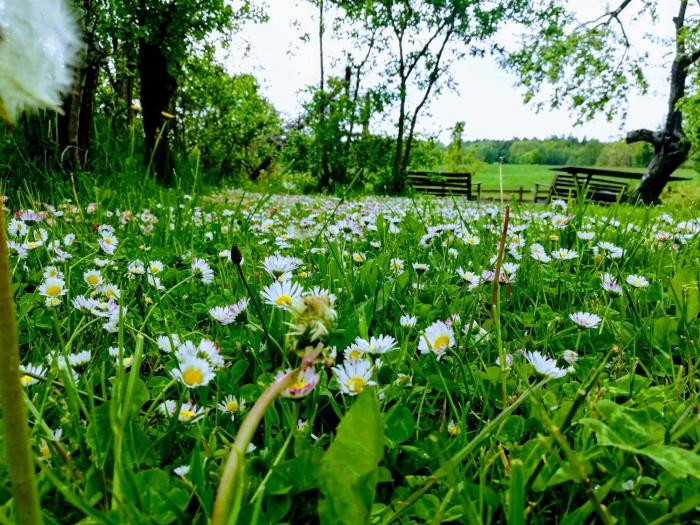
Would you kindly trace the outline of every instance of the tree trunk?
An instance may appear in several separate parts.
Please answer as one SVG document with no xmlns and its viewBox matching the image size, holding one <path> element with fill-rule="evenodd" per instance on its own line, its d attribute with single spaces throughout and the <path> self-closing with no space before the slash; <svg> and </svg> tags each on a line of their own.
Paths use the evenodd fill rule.
<svg viewBox="0 0 700 525">
<path fill-rule="evenodd" d="M 402 193 L 404 186 L 404 174 L 402 170 L 403 165 L 404 141 L 406 114 L 405 108 L 406 90 L 405 80 L 402 79 L 400 90 L 400 99 L 399 118 L 397 124 L 397 135 L 395 149 L 392 177 L 392 192 L 397 193 Z"/>
<path fill-rule="evenodd" d="M 62 107 L 62 112 L 58 115 L 57 138 L 59 149 L 59 163 L 67 169 L 72 170 L 84 168 L 87 162 L 87 156 L 91 146 L 93 122 L 93 106 L 98 83 L 101 61 L 91 48 L 88 52 L 88 59 L 83 67 L 76 72 L 73 89 L 65 98 Z"/>
<path fill-rule="evenodd" d="M 670 90 L 668 102 L 668 112 L 663 130 L 659 132 L 642 129 L 629 132 L 626 138 L 626 143 L 646 142 L 654 146 L 654 154 L 640 183 L 636 190 L 636 200 L 648 204 L 654 204 L 659 202 L 659 197 L 674 171 L 678 168 L 687 160 L 690 149 L 690 145 L 686 138 L 682 125 L 683 116 L 679 104 L 685 94 L 688 69 L 700 56 L 697 51 L 690 55 L 686 52 L 685 43 L 685 38 L 683 34 L 687 0 L 679 0 L 679 13 L 674 19 L 676 38 L 676 48 L 670 76 Z"/>
<path fill-rule="evenodd" d="M 160 46 L 141 40 L 139 50 L 140 93 L 148 164 L 159 181 L 165 184 L 171 184 L 173 177 L 173 163 L 172 156 L 169 146 L 169 131 L 168 118 L 163 114 L 169 111 L 177 86 L 177 81 L 169 71 L 167 58 Z"/>
</svg>

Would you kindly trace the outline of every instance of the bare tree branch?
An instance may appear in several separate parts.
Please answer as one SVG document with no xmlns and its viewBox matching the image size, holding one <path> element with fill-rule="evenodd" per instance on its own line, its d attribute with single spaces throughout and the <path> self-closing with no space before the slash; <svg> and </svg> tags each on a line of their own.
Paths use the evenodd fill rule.
<svg viewBox="0 0 700 525">
<path fill-rule="evenodd" d="M 647 129 L 639 129 L 628 132 L 626 138 L 626 142 L 630 144 L 638 142 L 645 142 L 650 144 L 656 148 L 660 146 L 663 140 L 663 134 L 659 132 L 655 132 Z"/>
</svg>

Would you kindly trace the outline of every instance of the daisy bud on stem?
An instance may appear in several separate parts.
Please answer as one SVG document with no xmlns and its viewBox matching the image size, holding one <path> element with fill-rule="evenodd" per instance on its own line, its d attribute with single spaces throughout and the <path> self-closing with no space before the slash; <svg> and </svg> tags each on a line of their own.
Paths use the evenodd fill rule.
<svg viewBox="0 0 700 525">
<path fill-rule="evenodd" d="M 243 258 L 240 248 L 234 244 L 231 249 L 231 259 L 241 279 L 253 305 L 260 322 L 268 344 L 270 347 L 275 346 L 279 347 L 276 341 L 272 339 L 269 333 L 266 322 L 256 298 L 249 286 L 241 265 Z"/>
</svg>

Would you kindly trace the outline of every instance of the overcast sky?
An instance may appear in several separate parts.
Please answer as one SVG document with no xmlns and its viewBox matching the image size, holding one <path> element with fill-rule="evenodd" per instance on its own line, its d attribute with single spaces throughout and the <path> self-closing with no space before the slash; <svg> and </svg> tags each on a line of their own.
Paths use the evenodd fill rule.
<svg viewBox="0 0 700 525">
<path fill-rule="evenodd" d="M 543 111 L 539 113 L 522 102 L 522 89 L 515 87 L 515 76 L 500 69 L 493 58 L 466 58 L 455 64 L 452 71 L 459 92 L 446 91 L 431 100 L 429 110 L 419 120 L 419 131 L 438 134 L 445 141 L 455 121 L 466 121 L 465 139 L 487 138 L 502 139 L 517 137 L 545 137 L 553 135 L 570 135 L 608 140 L 623 137 L 624 130 L 642 127 L 657 128 L 665 116 L 667 89 L 668 51 L 649 43 L 652 38 L 672 35 L 672 17 L 677 1 L 661 0 L 657 24 L 648 19 L 628 24 L 627 31 L 631 39 L 650 52 L 651 62 L 658 65 L 649 69 L 650 90 L 646 96 L 630 96 L 629 117 L 622 130 L 620 122 L 609 123 L 601 119 L 576 127 L 572 126 L 573 118 L 565 111 Z M 252 73 L 259 79 L 262 92 L 284 116 L 290 118 L 300 114 L 305 86 L 317 83 L 319 78 L 316 10 L 306 2 L 299 0 L 268 0 L 269 21 L 264 24 L 249 24 L 233 38 L 237 42 L 226 61 L 230 73 Z M 594 18 L 604 12 L 607 2 L 600 0 L 576 0 L 582 19 Z M 340 49 L 350 44 L 327 34 L 325 43 L 329 57 L 340 55 Z M 312 37 L 305 43 L 299 38 L 306 32 Z M 243 42 L 248 46 L 247 56 L 242 57 Z M 327 75 L 341 72 L 328 67 Z M 501 38 L 510 40 L 513 35 L 503 34 Z"/>
</svg>

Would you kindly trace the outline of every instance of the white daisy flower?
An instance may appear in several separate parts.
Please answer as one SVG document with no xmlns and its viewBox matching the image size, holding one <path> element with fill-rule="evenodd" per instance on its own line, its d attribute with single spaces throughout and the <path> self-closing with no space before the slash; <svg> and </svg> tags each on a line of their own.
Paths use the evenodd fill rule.
<svg viewBox="0 0 700 525">
<path fill-rule="evenodd" d="M 182 422 L 194 422 L 202 416 L 204 415 L 204 409 L 188 402 L 184 402 L 181 406 L 178 414 L 178 420 Z M 173 400 L 166 400 L 159 405 L 159 411 L 167 417 L 171 417 L 175 415 L 177 411 L 177 402 Z"/>
<path fill-rule="evenodd" d="M 173 472 L 178 476 L 182 478 L 183 478 L 189 473 L 190 467 L 189 465 L 183 465 L 177 467 L 173 469 Z"/>
<path fill-rule="evenodd" d="M 245 406 L 245 401 L 239 401 L 236 397 L 232 395 L 228 395 L 217 405 L 217 409 L 225 414 L 230 415 L 232 421 L 234 419 L 236 414 L 244 410 Z"/>
<path fill-rule="evenodd" d="M 99 270 L 89 270 L 83 273 L 83 279 L 90 287 L 95 288 L 103 283 L 103 276 Z"/>
<path fill-rule="evenodd" d="M 179 337 L 175 334 L 171 334 L 170 337 L 164 335 L 157 337 L 156 342 L 157 345 L 160 350 L 166 353 L 174 352 L 180 345 Z"/>
<path fill-rule="evenodd" d="M 447 349 L 453 347 L 455 343 L 454 332 L 451 326 L 442 321 L 436 321 L 426 329 L 419 339 L 418 350 L 423 354 L 434 353 L 439 360 Z"/>
<path fill-rule="evenodd" d="M 200 258 L 196 258 L 192 260 L 191 268 L 194 276 L 199 279 L 202 283 L 207 285 L 211 283 L 214 279 L 214 272 L 206 261 Z"/>
<path fill-rule="evenodd" d="M 371 363 L 363 359 L 348 361 L 339 366 L 333 367 L 332 369 L 342 393 L 346 395 L 354 396 L 360 394 L 366 386 L 377 384 L 372 380 L 373 368 Z"/>
<path fill-rule="evenodd" d="M 227 325 L 233 323 L 241 313 L 247 309 L 248 302 L 247 298 L 243 298 L 238 302 L 234 304 L 222 307 L 215 307 L 210 309 L 209 313 L 213 318 L 221 323 L 221 325 Z"/>
<path fill-rule="evenodd" d="M 392 258 L 390 261 L 390 266 L 391 270 L 397 274 L 401 274 L 404 270 L 404 261 L 399 258 Z"/>
<path fill-rule="evenodd" d="M 615 294 L 620 295 L 622 294 L 622 288 L 615 278 L 609 273 L 603 273 L 601 279 L 601 286 L 604 291 Z"/>
<path fill-rule="evenodd" d="M 283 309 L 289 310 L 295 299 L 301 297 L 303 292 L 301 286 L 289 280 L 285 281 L 277 281 L 264 288 L 260 293 L 267 304 Z"/>
<path fill-rule="evenodd" d="M 77 367 L 82 366 L 90 362 L 91 358 L 91 354 L 90 350 L 85 350 L 75 353 L 70 353 L 67 357 L 69 364 L 73 367 Z"/>
<path fill-rule="evenodd" d="M 20 376 L 20 380 L 21 384 L 25 387 L 38 383 L 40 379 L 37 378 L 46 378 L 47 369 L 42 365 L 29 364 L 21 367 L 22 371 Z"/>
<path fill-rule="evenodd" d="M 417 319 L 415 316 L 403 315 L 400 318 L 400 323 L 401 327 L 406 328 L 410 328 L 414 327 L 417 323 Z"/>
<path fill-rule="evenodd" d="M 631 274 L 626 277 L 626 282 L 635 288 L 645 288 L 649 286 L 649 281 L 645 277 L 638 275 Z"/>
<path fill-rule="evenodd" d="M 119 243 L 118 239 L 113 235 L 106 233 L 97 241 L 103 252 L 109 255 L 113 255 Z"/>
<path fill-rule="evenodd" d="M 164 267 L 162 262 L 157 260 L 156 260 L 149 262 L 147 270 L 149 274 L 154 275 L 155 275 L 163 271 Z"/>
<path fill-rule="evenodd" d="M 565 361 L 571 365 L 575 364 L 578 360 L 578 355 L 575 351 L 571 350 L 565 350 L 563 356 Z"/>
<path fill-rule="evenodd" d="M 188 388 L 196 388 L 202 386 L 206 386 L 214 377 L 214 373 L 208 361 L 197 357 L 187 356 L 184 360 L 180 361 L 178 368 L 171 371 L 171 375 L 179 380 Z"/>
<path fill-rule="evenodd" d="M 44 268 L 43 277 L 44 279 L 53 278 L 63 279 L 64 277 L 61 271 L 55 266 L 48 266 Z"/>
<path fill-rule="evenodd" d="M 192 342 L 187 341 L 179 345 L 176 354 L 178 361 L 182 362 L 189 358 L 198 358 L 203 359 L 209 363 L 213 369 L 218 369 L 224 365 L 224 361 L 220 354 L 219 350 L 215 343 L 207 339 L 202 339 L 197 347 Z"/>
<path fill-rule="evenodd" d="M 560 249 L 554 250 L 551 254 L 552 258 L 559 260 L 570 260 L 574 259 L 578 257 L 578 253 L 576 251 L 563 248 L 558 248 Z"/>
<path fill-rule="evenodd" d="M 137 259 L 129 263 L 127 268 L 129 275 L 134 276 L 143 275 L 146 270 L 143 262 Z"/>
<path fill-rule="evenodd" d="M 368 341 L 358 336 L 355 341 L 355 345 L 364 353 L 380 354 L 388 352 L 396 348 L 397 341 L 393 337 L 386 335 L 381 335 L 377 337 L 372 336 Z"/>
<path fill-rule="evenodd" d="M 422 275 L 430 269 L 430 267 L 428 264 L 420 263 L 413 263 L 412 266 L 418 275 Z"/>
<path fill-rule="evenodd" d="M 598 327 L 602 319 L 598 315 L 594 314 L 580 311 L 570 314 L 570 319 L 575 323 L 582 327 L 587 328 L 593 329 Z"/>
<path fill-rule="evenodd" d="M 528 362 L 532 364 L 538 374 L 554 379 L 564 377 L 567 373 L 567 371 L 557 366 L 556 360 L 542 355 L 540 352 L 536 351 L 532 352 L 526 350 L 525 355 Z"/>
<path fill-rule="evenodd" d="M 270 276 L 277 280 L 282 281 L 291 279 L 294 271 L 296 269 L 301 265 L 302 260 L 298 258 L 279 255 L 273 255 L 267 257 L 263 260 L 262 267 Z"/>
<path fill-rule="evenodd" d="M 67 289 L 65 287 L 65 281 L 62 279 L 54 277 L 55 278 L 49 278 L 44 280 L 38 289 L 38 293 L 48 299 L 57 299 L 67 293 Z"/>
</svg>

